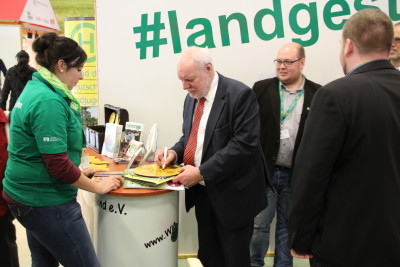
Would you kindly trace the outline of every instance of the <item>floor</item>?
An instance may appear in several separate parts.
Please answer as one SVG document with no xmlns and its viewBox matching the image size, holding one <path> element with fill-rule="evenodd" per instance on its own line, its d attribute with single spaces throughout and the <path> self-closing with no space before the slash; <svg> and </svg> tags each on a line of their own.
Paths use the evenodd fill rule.
<svg viewBox="0 0 400 267">
<path fill-rule="evenodd" d="M 293 266 L 294 267 L 310 267 L 309 262 L 308 260 L 294 259 Z M 272 267 L 273 265 L 273 257 L 265 257 L 264 263 L 265 263 L 264 267 Z M 178 267 L 189 267 L 189 265 L 185 259 L 182 259 L 178 260 Z"/>
<path fill-rule="evenodd" d="M 14 223 L 17 229 L 17 239 L 18 249 L 19 255 L 20 267 L 30 267 L 31 265 L 30 253 L 26 240 L 25 229 L 17 222 L 19 221 L 14 220 Z M 296 260 L 295 258 L 294 263 L 294 267 L 309 267 L 309 264 L 307 260 Z M 273 257 L 266 257 L 265 260 L 265 267 L 272 267 L 273 265 Z M 189 264 L 188 264 L 186 259 L 179 259 L 178 262 L 178 266 L 176 267 L 189 267 Z"/>
</svg>

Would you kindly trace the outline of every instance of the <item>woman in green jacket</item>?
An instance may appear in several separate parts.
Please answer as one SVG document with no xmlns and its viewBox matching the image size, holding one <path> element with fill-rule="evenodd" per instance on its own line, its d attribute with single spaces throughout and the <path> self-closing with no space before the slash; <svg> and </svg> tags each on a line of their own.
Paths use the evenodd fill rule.
<svg viewBox="0 0 400 267">
<path fill-rule="evenodd" d="M 86 53 L 74 40 L 51 33 L 47 33 L 34 41 L 33 50 L 37 53 L 36 60 L 39 65 L 38 72 L 34 73 L 15 105 L 11 117 L 9 155 L 5 176 L 3 194 L 13 214 L 26 229 L 28 242 L 32 256 L 32 266 L 48 267 L 62 265 L 66 267 L 91 266 L 100 266 L 97 258 L 76 197 L 78 188 L 101 194 L 117 189 L 121 185 L 118 177 L 112 177 L 97 183 L 87 177 L 88 173 L 78 168 L 85 143 L 80 114 L 80 105 L 71 93 L 72 88 L 83 78 L 82 69 L 87 58 Z"/>
</svg>

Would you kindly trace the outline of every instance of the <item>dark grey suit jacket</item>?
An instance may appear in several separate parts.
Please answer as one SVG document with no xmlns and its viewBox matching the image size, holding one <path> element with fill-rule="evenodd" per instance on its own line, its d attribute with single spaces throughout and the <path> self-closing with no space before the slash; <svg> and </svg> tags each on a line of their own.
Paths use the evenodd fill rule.
<svg viewBox="0 0 400 267">
<path fill-rule="evenodd" d="M 214 209 L 225 227 L 232 229 L 246 225 L 267 205 L 265 187 L 268 182 L 267 169 L 259 141 L 260 129 L 258 107 L 255 96 L 251 89 L 242 83 L 225 77 L 219 74 L 219 80 L 216 94 L 210 114 L 207 122 L 200 172 L 204 176 L 207 192 Z M 182 162 L 185 145 L 190 133 L 194 108 L 196 100 L 188 95 L 185 99 L 183 117 L 183 134 L 180 140 L 171 148 L 177 153 L 179 163 Z M 202 185 L 196 185 L 186 191 L 186 210 L 194 206 L 197 188 Z"/>
<path fill-rule="evenodd" d="M 256 95 L 260 110 L 261 132 L 260 140 L 267 163 L 271 170 L 275 164 L 279 150 L 280 140 L 280 98 L 278 89 L 279 81 L 276 77 L 259 81 L 254 84 L 253 89 Z M 302 137 L 304 125 L 306 121 L 313 96 L 317 90 L 321 85 L 315 83 L 307 79 L 306 79 L 304 87 L 304 98 L 301 118 L 295 143 L 293 154 L 293 163 Z"/>
<path fill-rule="evenodd" d="M 400 73 L 386 59 L 364 64 L 346 77 L 334 81 L 319 89 L 313 100 L 297 156 L 292 181 L 292 195 L 291 204 L 292 210 L 289 217 L 289 246 L 300 253 L 313 253 L 318 266 L 350 267 L 359 266 L 400 266 L 400 89 Z"/>
</svg>

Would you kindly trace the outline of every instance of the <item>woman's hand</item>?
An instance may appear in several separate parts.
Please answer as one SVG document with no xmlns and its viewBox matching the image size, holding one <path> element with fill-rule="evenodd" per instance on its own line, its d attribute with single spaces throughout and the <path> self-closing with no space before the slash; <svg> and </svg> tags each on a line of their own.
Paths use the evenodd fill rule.
<svg viewBox="0 0 400 267">
<path fill-rule="evenodd" d="M 82 172 L 83 174 L 89 178 L 92 178 L 93 177 L 95 173 L 99 172 L 103 172 L 105 171 L 101 169 L 85 168 L 87 169 L 83 169 Z"/>
<path fill-rule="evenodd" d="M 74 183 L 71 184 L 72 186 L 77 187 L 84 190 L 99 194 L 104 194 L 117 189 L 121 186 L 123 179 L 119 176 L 107 176 L 99 177 L 95 179 L 88 179 L 86 175 L 85 177 L 83 170 L 78 180 Z"/>
<path fill-rule="evenodd" d="M 123 179 L 119 176 L 108 176 L 104 177 L 101 177 L 101 179 L 94 180 L 98 185 L 95 193 L 101 194 L 105 194 L 113 190 L 115 190 L 119 188 L 122 184 Z"/>
</svg>

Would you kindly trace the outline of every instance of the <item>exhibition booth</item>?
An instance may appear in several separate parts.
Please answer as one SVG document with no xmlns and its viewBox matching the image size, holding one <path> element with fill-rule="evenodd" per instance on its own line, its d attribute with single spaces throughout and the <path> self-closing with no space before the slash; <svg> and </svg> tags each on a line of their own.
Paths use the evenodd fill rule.
<svg viewBox="0 0 400 267">
<path fill-rule="evenodd" d="M 222 0 L 218 2 L 207 0 L 193 8 L 193 3 L 178 0 L 164 1 L 158 0 L 147 3 L 129 0 L 113 1 L 97 0 L 95 6 L 96 18 L 71 18 L 67 24 L 66 36 L 73 38 L 88 52 L 89 60 L 84 70 L 85 79 L 76 88 L 76 96 L 82 106 L 94 110 L 96 119 L 100 122 L 109 122 L 109 115 L 103 107 L 109 104 L 128 110 L 131 121 L 144 124 L 142 135 L 147 138 L 152 124 L 157 124 L 159 136 L 155 148 L 172 147 L 182 134 L 182 114 L 184 100 L 187 94 L 177 76 L 176 65 L 181 51 L 189 45 L 206 46 L 211 49 L 216 70 L 223 75 L 239 80 L 251 87 L 258 80 L 274 76 L 275 72 L 273 61 L 280 46 L 289 42 L 297 42 L 303 45 L 306 51 L 306 63 L 303 72 L 307 78 L 320 84 L 325 84 L 344 75 L 339 62 L 341 28 L 349 16 L 368 6 L 360 1 L 315 1 L 309 0 L 292 2 L 280 0 L 267 1 L 257 0 L 250 5 L 246 2 Z M 124 266 L 133 257 L 138 266 L 176 266 L 177 257 L 191 257 L 197 254 L 197 226 L 193 209 L 187 214 L 184 207 L 184 192 L 164 189 L 132 189 L 122 188 L 105 195 L 97 195 L 80 190 L 79 197 L 84 216 L 101 262 L 105 266 Z M 0 35 L 2 50 L 0 56 L 9 68 L 15 64 L 15 55 L 21 48 L 31 52 L 31 45 L 36 35 L 60 29 L 49 0 L 13 0 L 13 5 L 7 4 L 8 0 L 0 0 Z M 388 13 L 393 21 L 400 21 L 400 9 L 395 1 L 367 1 Z M 92 155 L 109 162 L 109 171 L 124 171 L 127 165 L 119 165 L 112 159 L 91 151 Z M 274 238 L 270 237 L 270 251 L 274 250 Z"/>
<path fill-rule="evenodd" d="M 184 98 L 187 94 L 177 76 L 176 65 L 181 51 L 189 45 L 206 46 L 210 48 L 215 69 L 223 75 L 240 81 L 251 87 L 259 80 L 275 76 L 275 66 L 273 61 L 279 48 L 284 44 L 291 42 L 298 42 L 304 46 L 306 55 L 303 73 L 308 79 L 323 85 L 344 75 L 339 60 L 341 31 L 346 19 L 359 10 L 369 7 L 378 7 L 389 15 L 393 21 L 400 21 L 400 10 L 398 1 L 379 0 L 375 1 L 317 1 L 313 0 L 297 1 L 275 0 L 271 1 L 257 0 L 250 3 L 244 1 L 203 1 L 193 7 L 193 3 L 173 0 L 167 2 L 159 0 L 144 3 L 137 1 L 123 0 L 116 3 L 104 0 L 96 0 L 97 63 L 99 107 L 110 103 L 128 110 L 131 120 L 145 124 L 144 136 L 146 136 L 151 125 L 156 122 L 159 130 L 158 148 L 170 147 L 178 141 L 182 134 L 182 120 Z M 180 191 L 178 252 L 179 256 L 197 255 L 197 226 L 193 209 L 187 214 L 184 208 L 184 193 Z M 271 234 L 269 250 L 274 251 L 275 235 Z M 99 121 L 103 121 L 105 115 L 103 110 L 99 108 Z"/>
</svg>

